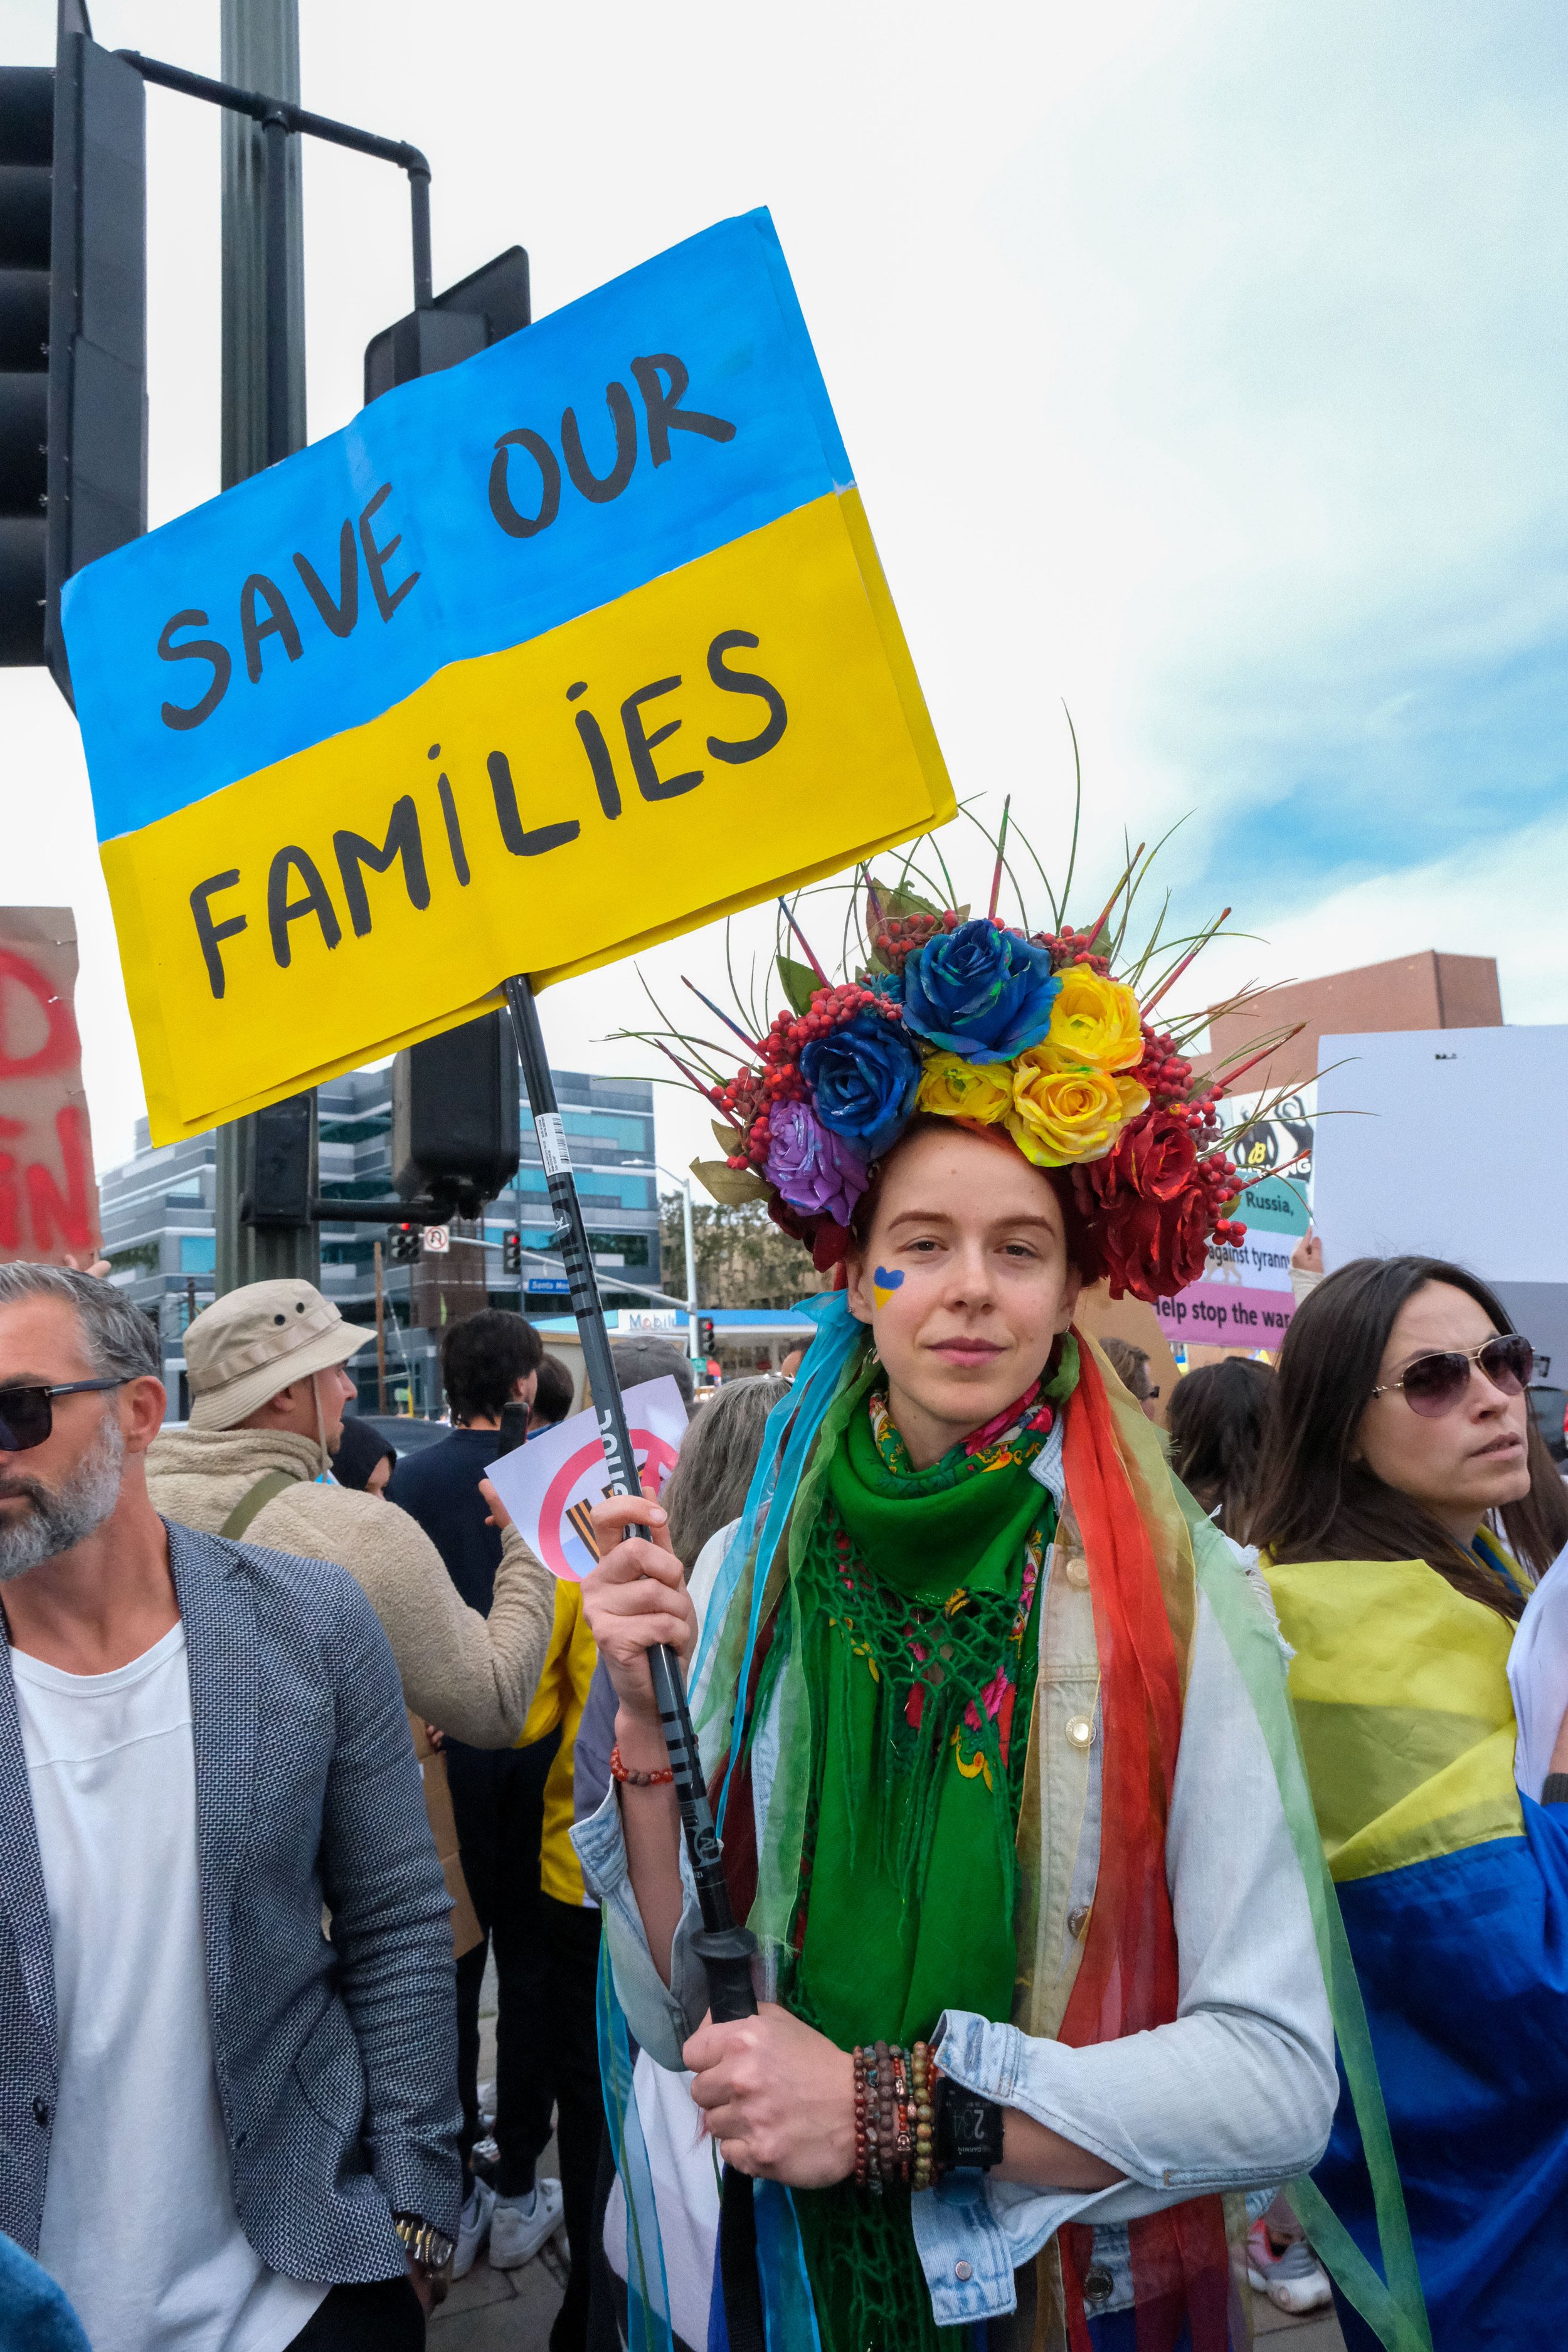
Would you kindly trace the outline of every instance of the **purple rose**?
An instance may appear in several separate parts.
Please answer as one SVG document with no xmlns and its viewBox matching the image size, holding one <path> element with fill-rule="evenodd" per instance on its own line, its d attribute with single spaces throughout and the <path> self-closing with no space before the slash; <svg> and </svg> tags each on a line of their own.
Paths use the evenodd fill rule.
<svg viewBox="0 0 1568 2352">
<path fill-rule="evenodd" d="M 825 1213 L 840 1225 L 847 1225 L 855 1205 L 868 1186 L 867 1162 L 847 1143 L 826 1128 L 808 1106 L 796 1101 L 776 1106 L 770 1112 L 770 1147 L 766 1168 L 768 1179 L 790 1205 L 808 1214 Z"/>
</svg>

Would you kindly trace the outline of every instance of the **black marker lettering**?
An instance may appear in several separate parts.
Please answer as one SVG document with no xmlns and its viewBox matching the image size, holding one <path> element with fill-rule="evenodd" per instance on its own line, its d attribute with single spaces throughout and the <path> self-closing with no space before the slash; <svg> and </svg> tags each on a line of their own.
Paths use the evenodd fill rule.
<svg viewBox="0 0 1568 2352">
<path fill-rule="evenodd" d="M 374 517 L 391 493 L 392 484 L 384 483 L 362 511 L 359 520 L 359 534 L 365 559 L 367 573 L 382 619 L 386 623 L 422 575 L 416 570 L 388 593 L 384 577 L 385 566 L 401 544 L 401 534 L 395 534 L 389 541 L 377 546 L 371 527 Z"/>
<path fill-rule="evenodd" d="M 340 598 L 335 603 L 304 553 L 296 551 L 292 562 L 323 622 L 337 637 L 346 638 L 354 628 L 358 614 L 358 563 L 353 526 L 346 518 L 341 528 L 339 546 Z"/>
<path fill-rule="evenodd" d="M 561 437 L 568 472 L 575 488 L 593 503 L 606 503 L 618 496 L 630 479 L 637 455 L 636 419 L 628 394 L 617 380 L 607 384 L 605 398 L 616 430 L 616 457 L 610 473 L 603 478 L 596 478 L 588 467 L 574 410 L 569 407 L 563 414 Z"/>
<path fill-rule="evenodd" d="M 215 924 L 208 902 L 213 894 L 237 887 L 240 878 L 238 869 L 229 869 L 198 884 L 190 894 L 189 902 L 204 955 L 213 996 L 220 1001 L 226 993 L 226 974 L 219 949 L 223 940 L 238 935 L 247 928 L 245 915 L 233 916 Z"/>
<path fill-rule="evenodd" d="M 583 710 L 574 714 L 574 721 L 588 759 L 602 809 L 607 819 L 618 818 L 622 809 L 621 797 L 609 749 L 598 722 L 590 711 Z"/>
<path fill-rule="evenodd" d="M 311 911 L 318 919 L 326 948 L 334 950 L 342 939 L 341 926 L 324 883 L 313 860 L 300 847 L 289 846 L 278 851 L 270 865 L 268 885 L 268 920 L 275 960 L 281 969 L 290 967 L 291 947 L 289 925 Z M 290 902 L 288 897 L 290 870 L 297 870 L 305 887 L 306 896 Z"/>
<path fill-rule="evenodd" d="M 679 429 L 724 443 L 733 438 L 737 430 L 733 423 L 700 411 L 683 411 L 679 405 L 689 385 L 689 372 L 679 357 L 666 352 L 632 360 L 631 369 L 646 404 L 649 452 L 655 467 L 669 460 L 669 431 Z M 660 382 L 661 375 L 668 377 L 668 392 Z"/>
<path fill-rule="evenodd" d="M 540 855 L 576 839 L 581 829 L 578 820 L 570 820 L 529 830 L 523 827 L 518 807 L 515 789 L 507 756 L 498 750 L 489 755 L 487 764 L 504 845 L 513 856 L 529 856 Z"/>
<path fill-rule="evenodd" d="M 676 732 L 683 722 L 673 719 L 649 736 L 644 730 L 639 706 L 647 700 L 668 694 L 680 686 L 682 680 L 677 676 L 652 682 L 630 695 L 621 705 L 621 718 L 636 780 L 643 797 L 652 803 L 674 797 L 691 790 L 702 781 L 702 770 L 689 771 L 667 780 L 659 777 L 651 755 L 654 748 Z"/>
<path fill-rule="evenodd" d="M 225 646 L 216 639 L 197 639 L 175 646 L 172 635 L 177 629 L 209 625 L 206 612 L 189 608 L 175 614 L 166 624 L 158 641 L 157 653 L 165 662 L 201 657 L 211 664 L 214 675 L 205 694 L 195 705 L 186 708 L 164 702 L 160 712 L 164 724 L 174 730 L 186 730 L 200 725 L 222 701 L 232 674 L 232 658 Z"/>
<path fill-rule="evenodd" d="M 541 436 L 526 427 L 505 434 L 497 441 L 489 480 L 489 500 L 494 519 L 510 536 L 529 539 L 552 523 L 559 508 L 562 482 L 560 467 L 552 451 Z M 508 481 L 508 446 L 521 446 L 536 460 L 542 478 L 541 501 L 538 512 L 531 518 L 521 513 L 511 500 Z"/>
<path fill-rule="evenodd" d="M 470 880 L 470 871 L 452 791 L 447 775 L 443 772 L 437 777 L 437 786 L 455 875 L 460 886 L 467 887 Z"/>
<path fill-rule="evenodd" d="M 394 803 L 384 843 L 378 848 L 369 838 L 350 830 L 335 830 L 332 840 L 353 931 L 358 938 L 367 935 L 373 927 L 363 868 L 366 866 L 378 873 L 386 873 L 396 858 L 401 857 L 405 888 L 411 904 L 421 912 L 429 907 L 431 895 L 426 874 L 416 808 L 412 795 L 403 795 Z"/>
<path fill-rule="evenodd" d="M 259 683 L 262 674 L 261 641 L 275 634 L 281 638 L 290 663 L 301 657 L 302 648 L 299 632 L 281 590 L 265 575 L 254 574 L 246 580 L 240 593 L 240 619 L 247 674 L 252 684 Z M 268 617 L 258 623 L 257 610 L 258 598 L 266 603 Z"/>
<path fill-rule="evenodd" d="M 787 725 L 787 711 L 783 697 L 766 679 L 753 673 L 725 668 L 723 654 L 737 647 L 756 648 L 761 641 L 753 635 L 740 629 L 722 632 L 712 640 L 708 652 L 708 671 L 714 684 L 726 692 L 755 696 L 765 703 L 770 715 L 761 732 L 752 739 L 731 743 L 711 736 L 707 740 L 709 754 L 726 763 L 740 764 L 761 757 L 778 743 Z"/>
</svg>

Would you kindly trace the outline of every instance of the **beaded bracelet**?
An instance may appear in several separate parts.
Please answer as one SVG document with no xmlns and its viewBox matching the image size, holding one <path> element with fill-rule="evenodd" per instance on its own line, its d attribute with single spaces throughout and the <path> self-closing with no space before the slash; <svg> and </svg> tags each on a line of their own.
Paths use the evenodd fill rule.
<svg viewBox="0 0 1568 2352">
<path fill-rule="evenodd" d="M 934 2177 L 934 2141 L 931 2097 L 937 2069 L 928 2045 L 918 2042 L 911 2050 L 882 2042 L 856 2047 L 852 2053 L 856 2185 L 879 2197 L 889 2183 L 898 2182 L 918 2189 L 930 2187 Z"/>
<path fill-rule="evenodd" d="M 669 1766 L 652 1771 L 631 1769 L 625 1765 L 617 1743 L 613 1746 L 610 1759 L 611 1778 L 619 1782 L 639 1788 L 670 1784 L 674 1779 L 674 1769 Z"/>
</svg>

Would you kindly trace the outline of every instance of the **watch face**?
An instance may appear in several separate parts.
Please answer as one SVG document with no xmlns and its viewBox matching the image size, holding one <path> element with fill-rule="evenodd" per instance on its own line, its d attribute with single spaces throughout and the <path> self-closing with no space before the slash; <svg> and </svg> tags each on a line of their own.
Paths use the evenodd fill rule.
<svg viewBox="0 0 1568 2352">
<path fill-rule="evenodd" d="M 939 2163 L 945 2168 L 989 2169 L 1003 2159 L 1004 2110 L 996 2104 L 946 2079 L 938 2085 L 937 2112 L 937 2153 Z"/>
</svg>

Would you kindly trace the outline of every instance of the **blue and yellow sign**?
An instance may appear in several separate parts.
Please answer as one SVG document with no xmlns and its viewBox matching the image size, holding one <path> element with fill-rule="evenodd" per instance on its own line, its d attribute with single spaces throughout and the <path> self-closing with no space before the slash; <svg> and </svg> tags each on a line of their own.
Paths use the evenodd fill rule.
<svg viewBox="0 0 1568 2352">
<path fill-rule="evenodd" d="M 720 225 L 455 369 L 389 393 L 336 435 L 84 570 L 67 586 L 63 621 L 154 1140 L 196 1132 L 474 1015 L 515 971 L 543 983 L 590 969 L 907 838 L 953 814 L 952 792 L 771 219 L 761 211 Z"/>
</svg>

